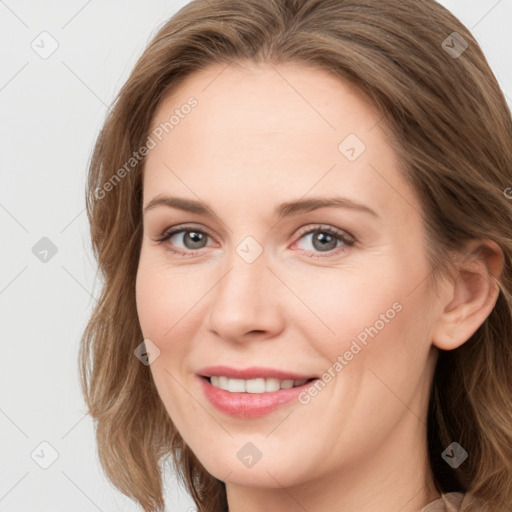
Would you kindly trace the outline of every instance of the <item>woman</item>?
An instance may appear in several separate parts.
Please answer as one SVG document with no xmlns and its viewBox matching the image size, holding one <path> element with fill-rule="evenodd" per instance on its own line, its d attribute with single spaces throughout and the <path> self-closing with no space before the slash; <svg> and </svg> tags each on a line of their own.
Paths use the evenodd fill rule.
<svg viewBox="0 0 512 512">
<path fill-rule="evenodd" d="M 105 280 L 101 298 L 83 336 L 80 358 L 83 391 L 91 414 L 97 421 L 98 454 L 109 480 L 148 511 L 163 510 L 162 462 L 169 454 L 200 511 L 399 511 L 510 510 L 512 502 L 511 251 L 512 121 L 504 96 L 476 40 L 455 17 L 433 0 L 265 0 L 192 1 L 162 27 L 146 49 L 120 93 L 98 139 L 89 170 L 87 204 L 93 247 Z"/>
</svg>

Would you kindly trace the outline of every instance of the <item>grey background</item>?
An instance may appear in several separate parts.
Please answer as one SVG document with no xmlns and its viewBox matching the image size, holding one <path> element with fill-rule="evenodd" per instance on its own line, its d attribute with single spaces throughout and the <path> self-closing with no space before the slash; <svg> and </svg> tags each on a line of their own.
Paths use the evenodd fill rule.
<svg viewBox="0 0 512 512">
<path fill-rule="evenodd" d="M 0 167 L 2 174 L 0 193 L 1 264 L 0 269 L 0 308 L 2 332 L 0 366 L 0 512 L 38 511 L 134 511 L 139 509 L 107 482 L 98 463 L 92 419 L 85 415 L 86 409 L 79 390 L 77 367 L 78 343 L 98 292 L 83 200 L 86 172 L 92 146 L 111 102 L 156 29 L 187 1 L 60 1 L 36 2 L 12 0 L 0 3 L 0 34 L 2 54 L 0 81 Z M 482 47 L 511 106 L 512 90 L 512 0 L 443 0 L 444 4 L 471 29 Z M 193 511 L 192 501 L 168 471 L 166 497 L 169 511 Z M 52 38 L 59 46 L 49 58 L 42 58 L 30 45 L 39 46 L 39 52 L 51 50 Z M 51 449 L 41 442 L 51 443 L 59 456 L 46 470 L 37 465 L 51 462 Z M 46 30 L 51 36 L 39 36 Z"/>
</svg>

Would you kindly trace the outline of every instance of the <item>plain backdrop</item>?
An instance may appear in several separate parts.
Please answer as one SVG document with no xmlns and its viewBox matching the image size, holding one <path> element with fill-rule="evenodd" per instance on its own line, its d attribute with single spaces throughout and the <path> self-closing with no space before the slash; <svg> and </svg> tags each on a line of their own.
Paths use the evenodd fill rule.
<svg viewBox="0 0 512 512">
<path fill-rule="evenodd" d="M 84 198 L 85 177 L 91 150 L 109 106 L 154 32 L 187 1 L 151 0 L 145 2 L 82 0 L 45 2 L 10 0 L 0 1 L 0 35 L 2 54 L 0 81 L 0 163 L 1 175 L 0 198 L 1 254 L 0 277 L 0 309 L 2 332 L 0 362 L 0 512 L 56 512 L 135 511 L 140 509 L 110 485 L 103 474 L 97 458 L 94 428 L 80 393 L 77 368 L 78 343 L 98 293 L 94 288 L 95 262 L 91 252 Z M 444 4 L 474 33 L 512 106 L 512 0 L 443 0 Z M 168 511 L 194 511 L 193 502 L 169 470 L 166 475 L 166 498 Z"/>
</svg>

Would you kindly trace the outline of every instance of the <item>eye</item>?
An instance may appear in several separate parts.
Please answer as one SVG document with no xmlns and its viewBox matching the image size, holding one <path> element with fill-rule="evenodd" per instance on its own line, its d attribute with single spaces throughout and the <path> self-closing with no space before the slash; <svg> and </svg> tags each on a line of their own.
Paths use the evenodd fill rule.
<svg viewBox="0 0 512 512">
<path fill-rule="evenodd" d="M 191 255 L 198 251 L 197 250 L 205 247 L 207 239 L 210 238 L 208 234 L 201 230 L 188 226 L 183 226 L 178 229 L 172 230 L 164 233 L 156 240 L 162 243 L 170 241 L 166 246 L 171 252 L 173 252 L 185 255 Z M 186 247 L 176 249 L 175 246 L 177 240 L 181 240 L 181 243 Z M 176 241 L 172 241 L 173 237 Z"/>
<path fill-rule="evenodd" d="M 339 254 L 355 244 L 355 239 L 344 232 L 331 226 L 325 226 L 319 225 L 300 233 L 300 240 L 304 239 L 308 239 L 307 245 L 312 248 L 305 249 L 305 252 L 329 253 L 324 256 L 323 254 L 312 254 L 313 257 L 327 257 Z"/>
</svg>

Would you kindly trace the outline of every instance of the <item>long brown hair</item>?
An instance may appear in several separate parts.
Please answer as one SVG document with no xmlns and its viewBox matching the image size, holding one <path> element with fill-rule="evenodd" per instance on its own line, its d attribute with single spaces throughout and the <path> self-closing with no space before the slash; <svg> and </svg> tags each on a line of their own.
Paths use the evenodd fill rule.
<svg viewBox="0 0 512 512">
<path fill-rule="evenodd" d="M 463 240 L 486 238 L 498 243 L 505 256 L 497 302 L 491 313 L 471 338 L 455 351 L 440 351 L 433 382 L 428 415 L 428 442 L 430 463 L 439 492 L 470 491 L 503 512 L 512 502 L 512 260 L 512 126 L 510 110 L 478 43 L 465 26 L 445 8 L 431 0 L 193 0 L 165 23 L 150 42 L 118 95 L 98 137 L 90 163 L 86 199 L 93 251 L 103 280 L 100 299 L 83 334 L 79 355 L 81 386 L 91 416 L 96 420 L 98 453 L 107 478 L 122 492 L 138 502 L 146 512 L 164 509 L 162 463 L 172 454 L 172 462 L 200 511 L 217 512 L 227 510 L 225 484 L 208 473 L 177 432 L 160 399 L 149 369 L 133 355 L 143 338 L 137 316 L 135 282 L 142 237 L 142 179 L 144 157 L 132 162 L 133 153 L 147 144 L 152 118 L 159 103 L 187 76 L 210 65 L 243 62 L 297 62 L 328 71 L 355 85 L 381 113 L 405 175 L 421 200 L 428 239 L 428 257 L 435 277 L 449 268 L 448 250 L 461 250 Z M 467 462 L 452 470 L 440 454 L 454 440 L 470 454 Z"/>
</svg>

